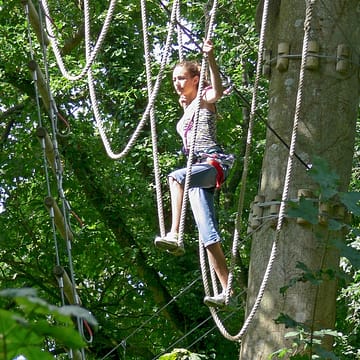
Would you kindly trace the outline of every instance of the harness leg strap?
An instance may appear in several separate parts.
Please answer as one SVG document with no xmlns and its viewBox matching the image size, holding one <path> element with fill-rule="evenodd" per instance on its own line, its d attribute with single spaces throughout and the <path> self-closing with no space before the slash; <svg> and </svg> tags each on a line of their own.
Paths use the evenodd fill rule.
<svg viewBox="0 0 360 360">
<path fill-rule="evenodd" d="M 213 159 L 209 158 L 207 159 L 207 163 L 213 166 L 217 170 L 216 183 L 216 188 L 220 188 L 222 184 L 224 181 L 224 172 L 222 167 L 219 162 Z"/>
</svg>

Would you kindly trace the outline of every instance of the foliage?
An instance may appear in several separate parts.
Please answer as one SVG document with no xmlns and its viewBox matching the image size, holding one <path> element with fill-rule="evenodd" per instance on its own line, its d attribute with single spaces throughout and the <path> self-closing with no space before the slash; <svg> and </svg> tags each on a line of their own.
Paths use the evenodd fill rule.
<svg viewBox="0 0 360 360">
<path fill-rule="evenodd" d="M 24 9 L 17 0 L 1 1 L 0 24 L 0 148 L 0 254 L 1 288 L 36 288 L 40 297 L 49 303 L 63 305 L 58 283 L 53 274 L 54 264 L 63 265 L 69 274 L 73 267 L 77 290 L 83 307 L 90 310 L 99 322 L 99 327 L 86 351 L 87 358 L 100 359 L 112 351 L 110 357 L 120 357 L 123 350 L 130 359 L 152 359 L 184 336 L 178 346 L 187 347 L 194 353 L 217 353 L 225 359 L 233 357 L 238 345 L 225 341 L 216 329 L 202 300 L 204 293 L 199 270 L 197 236 L 192 217 L 188 214 L 186 220 L 186 255 L 182 258 L 171 258 L 153 248 L 153 240 L 159 231 L 158 227 L 150 130 L 147 123 L 133 148 L 125 158 L 115 162 L 107 158 L 95 126 L 86 81 L 70 82 L 61 76 L 50 46 L 46 51 L 46 62 L 41 47 L 32 29 L 28 27 Z M 143 113 L 147 99 L 140 3 L 122 0 L 117 2 L 115 14 L 103 46 L 92 67 L 101 116 L 104 120 L 104 128 L 116 153 L 127 143 Z M 225 75 L 250 100 L 251 84 L 243 85 L 241 73 L 247 71 L 251 81 L 253 75 L 257 35 L 252 24 L 257 1 L 239 1 L 235 3 L 220 1 L 215 43 L 220 66 Z M 230 249 L 233 230 L 246 124 L 243 120 L 243 104 L 237 93 L 233 92 L 219 103 L 219 137 L 223 146 L 237 155 L 236 171 L 230 177 L 219 200 L 221 229 L 226 240 L 226 250 Z M 186 162 L 177 155 L 181 144 L 174 128 L 180 112 L 170 79 L 171 67 L 178 59 L 175 36 L 171 52 L 171 63 L 166 70 L 156 105 L 158 147 L 166 227 L 170 220 L 166 173 Z M 57 141 L 63 172 L 60 185 L 46 162 L 35 132 L 40 121 L 54 139 L 49 115 L 41 103 L 39 116 L 34 85 L 27 64 L 32 55 L 43 72 L 48 71 L 51 91 L 61 117 L 57 119 Z M 85 63 L 84 39 L 80 32 L 83 26 L 82 1 L 70 1 L 64 6 L 57 1 L 48 2 L 60 47 L 63 51 L 65 66 L 76 75 Z M 169 14 L 165 2 L 147 1 L 147 8 L 153 80 L 159 68 L 159 56 L 163 48 Z M 186 56 L 200 59 L 199 47 L 204 34 L 204 8 L 198 1 L 182 5 L 181 14 L 192 37 L 186 40 Z M 69 254 L 68 245 L 53 228 L 53 224 L 42 200 L 49 194 L 55 198 L 68 219 L 74 237 Z M 94 45 L 103 23 L 109 3 L 94 0 L 91 4 L 91 40 Z M 259 147 L 254 158 L 248 197 L 252 198 L 256 189 L 263 146 Z M 238 325 L 243 318 L 241 313 L 228 321 Z M 264 126 L 258 125 L 256 135 L 263 139 Z M 241 14 L 241 32 L 233 31 L 239 22 L 237 13 Z M 237 54 L 249 65 L 244 70 Z M 68 208 L 61 207 L 64 195 Z M 249 255 L 244 251 L 241 256 L 246 259 Z"/>
<path fill-rule="evenodd" d="M 37 297 L 64 308 L 59 285 L 53 274 L 54 264 L 62 264 L 68 272 L 73 268 L 77 290 L 83 307 L 90 310 L 100 324 L 92 342 L 88 345 L 86 353 L 88 359 L 110 358 L 121 358 L 124 353 L 133 360 L 152 359 L 175 344 L 192 352 L 224 360 L 233 359 L 239 345 L 224 340 L 216 329 L 202 300 L 204 293 L 199 270 L 197 234 L 190 213 L 186 219 L 186 255 L 182 258 L 171 258 L 153 248 L 153 240 L 159 230 L 158 226 L 150 129 L 147 123 L 138 140 L 126 158 L 114 162 L 107 158 L 94 122 L 86 81 L 70 82 L 61 76 L 50 48 L 45 51 L 46 59 L 33 31 L 28 28 L 24 9 L 18 0 L 0 1 L 0 254 L 1 288 L 37 288 Z M 225 240 L 225 249 L 230 252 L 239 189 L 247 126 L 246 111 L 250 102 L 256 61 L 257 36 L 253 22 L 258 1 L 239 0 L 232 2 L 220 0 L 214 36 L 217 57 L 225 82 L 234 84 L 233 91 L 219 102 L 218 136 L 224 148 L 236 155 L 236 164 L 219 197 L 220 228 Z M 114 151 L 118 151 L 126 145 L 141 117 L 147 102 L 147 95 L 140 7 L 138 2 L 119 0 L 109 32 L 93 66 L 100 112 Z M 163 200 L 166 227 L 170 221 L 166 173 L 185 163 L 177 153 L 181 145 L 175 127 L 180 112 L 170 79 L 171 68 L 178 58 L 175 37 L 171 55 L 171 63 L 166 70 L 156 105 L 156 119 Z M 64 171 L 60 185 L 47 164 L 35 132 L 40 122 L 54 139 L 50 118 L 40 101 L 40 119 L 34 85 L 26 64 L 33 55 L 44 73 L 46 63 L 53 97 L 61 117 L 57 118 L 57 144 Z M 70 72 L 77 74 L 85 62 L 83 36 L 76 38 L 83 26 L 82 1 L 61 2 L 52 0 L 49 5 L 59 42 L 64 51 L 66 65 Z M 165 3 L 149 0 L 147 5 L 153 79 L 158 71 L 159 59 L 167 32 L 169 13 Z M 190 35 L 185 42 L 187 57 L 200 59 L 199 47 L 204 36 L 205 20 L 203 3 L 191 1 L 181 5 L 183 23 Z M 254 129 L 255 146 L 249 169 L 245 209 L 257 192 L 264 145 L 265 126 L 260 117 Z M 61 204 L 64 196 L 67 207 L 63 207 L 74 235 L 70 248 L 53 228 L 52 220 L 44 206 L 43 199 L 50 194 Z M 351 326 L 359 326 L 351 314 L 357 304 L 350 301 L 358 291 L 359 278 L 355 278 L 341 298 L 346 311 L 340 320 L 351 345 L 359 338 Z M 108 1 L 91 1 L 91 40 L 94 45 L 106 15 Z M 40 314 L 29 320 L 18 306 L 1 299 L 1 307 L 5 320 L 14 323 L 14 314 L 21 316 L 27 324 L 33 324 Z M 237 266 L 243 277 L 236 286 L 245 288 L 250 241 L 245 241 L 240 250 Z M 42 322 L 44 329 L 34 328 L 33 335 L 38 351 L 41 347 L 44 330 L 53 329 Z M 266 114 L 266 80 L 261 84 L 260 115 Z M 36 306 L 58 319 L 57 309 L 36 301 Z M 242 312 L 228 320 L 232 327 L 239 326 L 244 318 Z M 349 206 L 356 199 L 351 195 L 341 200 Z M 31 309 L 32 302 L 25 297 L 21 306 Z M 354 192 L 360 186 L 355 174 L 352 183 Z"/>
<path fill-rule="evenodd" d="M 325 329 L 314 330 L 296 321 L 283 313 L 275 322 L 284 324 L 288 328 L 296 329 L 285 336 L 294 340 L 291 348 L 284 348 L 274 353 L 271 357 L 284 358 L 290 356 L 290 359 L 307 359 L 310 351 L 312 359 L 338 359 L 335 353 L 324 350 L 321 346 L 322 339 L 326 336 L 331 336 L 335 338 L 335 349 L 344 347 L 344 335 L 340 332 Z M 320 200 L 335 203 L 345 207 L 347 212 L 356 216 L 360 216 L 360 192 L 337 192 L 338 176 L 322 158 L 316 158 L 309 174 L 319 186 L 317 195 Z M 335 213 L 328 211 L 326 221 L 330 230 L 337 231 L 344 229 L 349 233 L 348 242 L 344 243 L 335 237 L 331 241 L 331 245 L 336 247 L 343 258 L 347 261 L 356 281 L 360 263 L 358 242 L 354 240 L 354 236 L 358 235 L 358 230 L 352 227 L 346 222 L 346 218 L 333 217 Z M 296 267 L 303 272 L 293 279 L 279 291 L 284 294 L 287 290 L 298 282 L 309 282 L 318 286 L 325 280 L 337 279 L 343 282 L 349 278 L 337 269 L 309 269 L 306 264 L 299 262 Z M 298 203 L 290 203 L 288 215 L 292 217 L 300 217 L 312 224 L 319 224 L 320 219 L 319 206 L 314 200 L 301 198 Z M 356 303 L 360 293 L 357 286 L 352 285 L 340 290 L 339 299 L 350 296 Z M 346 342 L 347 356 L 351 354 L 356 356 L 351 345 L 358 342 L 356 335 L 359 329 L 357 321 L 353 319 L 355 338 Z M 350 308 L 354 309 L 358 306 L 353 304 Z M 347 320 L 351 319 L 351 314 Z M 341 324 L 340 329 L 345 324 Z"/>
<path fill-rule="evenodd" d="M 81 349 L 87 345 L 80 335 L 78 331 L 74 328 L 73 317 L 84 320 L 96 328 L 97 322 L 88 311 L 76 306 L 68 306 L 56 307 L 37 297 L 35 289 L 5 289 L 0 292 L 0 297 L 9 297 L 15 301 L 17 306 L 16 311 L 0 309 L 0 337 L 2 338 L 0 351 L 1 359 L 12 359 L 17 356 L 21 355 L 25 356 L 28 360 L 55 359 L 51 354 L 55 348 L 52 344 L 57 343 L 57 348 L 70 349 L 74 350 Z M 45 338 L 47 338 L 48 350 L 46 351 L 42 350 Z"/>
<path fill-rule="evenodd" d="M 185 349 L 175 349 L 169 354 L 165 354 L 159 357 L 159 360 L 196 360 L 207 359 L 209 358 L 203 355 L 192 353 L 189 351 Z"/>
<path fill-rule="evenodd" d="M 284 314 L 281 314 L 276 320 L 277 323 L 283 324 L 288 328 L 294 328 L 294 330 L 286 333 L 285 338 L 292 340 L 291 348 L 287 347 L 279 350 L 271 354 L 271 359 L 282 359 L 284 358 L 293 360 L 320 359 L 324 359 L 338 360 L 338 357 L 332 352 L 327 351 L 322 347 L 322 343 L 325 337 L 331 337 L 340 338 L 342 334 L 332 330 L 324 329 L 314 331 L 310 329 L 304 324 L 295 321 Z"/>
</svg>

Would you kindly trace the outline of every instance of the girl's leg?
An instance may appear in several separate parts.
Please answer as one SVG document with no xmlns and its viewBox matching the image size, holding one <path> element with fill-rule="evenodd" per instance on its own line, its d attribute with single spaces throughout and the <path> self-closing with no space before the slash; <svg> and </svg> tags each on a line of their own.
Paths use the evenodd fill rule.
<svg viewBox="0 0 360 360">
<path fill-rule="evenodd" d="M 181 214 L 182 205 L 183 197 L 184 190 L 182 185 L 177 182 L 173 177 L 169 177 L 169 183 L 171 199 L 172 217 L 172 223 L 170 231 L 172 233 L 178 233 L 179 229 Z"/>
<path fill-rule="evenodd" d="M 205 247 L 209 256 L 209 260 L 215 271 L 224 291 L 226 290 L 229 272 L 224 254 L 221 246 L 220 237 L 218 233 L 214 207 L 214 189 L 192 188 L 189 191 L 189 198 L 194 216 L 199 232 L 199 236 Z"/>
<path fill-rule="evenodd" d="M 219 242 L 214 244 L 210 245 L 206 248 L 209 258 L 209 260 L 214 269 L 221 284 L 224 292 L 226 291 L 228 279 L 229 271 L 227 266 L 226 261 L 221 245 Z"/>
<path fill-rule="evenodd" d="M 183 243 L 180 247 L 178 244 L 178 235 L 180 223 L 184 191 L 184 186 L 187 169 L 185 168 L 176 170 L 170 174 L 168 178 L 171 196 L 172 220 L 170 231 L 165 237 L 155 237 L 155 246 L 163 250 L 167 250 L 175 255 L 182 255 L 184 251 Z M 216 180 L 216 170 L 213 166 L 206 164 L 193 165 L 190 183 L 190 191 L 194 188 L 203 187 L 211 188 L 215 186 Z"/>
</svg>

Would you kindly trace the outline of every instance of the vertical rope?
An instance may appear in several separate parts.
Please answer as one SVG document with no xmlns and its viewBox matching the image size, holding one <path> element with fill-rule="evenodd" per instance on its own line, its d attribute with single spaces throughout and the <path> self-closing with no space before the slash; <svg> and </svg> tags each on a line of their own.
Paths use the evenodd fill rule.
<svg viewBox="0 0 360 360">
<path fill-rule="evenodd" d="M 241 182 L 241 188 L 239 197 L 238 208 L 235 223 L 235 228 L 230 267 L 228 282 L 225 297 L 225 304 L 228 304 L 231 292 L 232 291 L 233 275 L 236 263 L 236 257 L 237 253 L 240 229 L 246 189 L 246 182 L 248 171 L 250 156 L 251 145 L 253 129 L 256 114 L 258 89 L 260 80 L 263 57 L 263 53 L 269 8 L 269 0 L 265 0 L 264 6 L 258 51 L 258 59 L 252 100 L 247 139 L 244 160 L 244 165 Z M 215 311 L 211 311 L 215 322 L 223 336 L 228 339 L 234 341 L 238 340 L 237 336 L 233 337 L 228 333 L 221 320 Z M 214 288 L 214 294 L 216 295 L 218 289 Z M 206 274 L 202 273 L 205 280 Z M 201 262 L 206 261 L 202 257 Z"/>
<path fill-rule="evenodd" d="M 196 100 L 196 108 L 193 122 L 191 143 L 188 157 L 187 162 L 186 174 L 184 188 L 184 192 L 182 204 L 178 238 L 178 246 L 181 247 L 183 246 L 183 236 L 185 224 L 185 219 L 187 204 L 189 187 L 190 187 L 191 174 L 194 155 L 194 151 L 196 143 L 196 138 L 199 119 L 200 105 L 202 97 L 204 85 L 205 77 L 207 70 L 207 58 L 206 54 L 203 54 L 197 95 Z M 217 7 L 217 0 L 214 0 L 213 6 L 211 12 L 211 16 L 209 25 L 208 34 L 206 34 L 206 39 L 210 39 L 212 34 L 212 28 L 214 23 L 215 15 Z"/>
<path fill-rule="evenodd" d="M 243 213 L 246 191 L 247 179 L 249 168 L 250 158 L 254 124 L 256 115 L 259 84 L 261 77 L 263 60 L 263 56 L 265 44 L 265 37 L 268 20 L 269 8 L 269 0 L 264 0 L 262 20 L 258 50 L 258 58 L 255 78 L 249 119 L 249 123 L 245 150 L 244 161 L 238 205 L 235 222 L 235 228 L 233 242 L 230 271 L 227 289 L 226 298 L 227 303 L 230 296 L 233 280 L 233 274 L 236 263 L 236 258 L 238 250 L 239 238 L 241 231 L 242 221 L 241 221 Z"/>
<path fill-rule="evenodd" d="M 253 306 L 241 329 L 237 335 L 231 336 L 226 330 L 217 314 L 215 313 L 214 319 L 224 337 L 233 341 L 239 341 L 247 331 L 261 303 L 277 254 L 277 248 L 280 237 L 280 233 L 282 229 L 282 225 L 285 217 L 285 207 L 288 196 L 292 172 L 293 163 L 294 159 L 298 125 L 302 108 L 302 102 L 304 85 L 306 58 L 307 58 L 310 29 L 313 11 L 313 5 L 315 4 L 315 0 L 306 0 L 306 15 L 304 25 L 304 36 L 302 54 L 302 59 L 301 63 L 295 113 L 293 124 L 292 135 L 289 151 L 288 160 L 283 191 L 275 237 L 269 259 L 259 291 Z M 264 5 L 264 12 L 265 10 L 265 3 Z"/>
<path fill-rule="evenodd" d="M 177 27 L 178 47 L 178 52 L 179 60 L 181 63 L 184 59 L 184 55 L 183 48 L 184 47 L 183 42 L 183 33 L 181 25 L 181 18 L 180 5 L 180 1 L 177 1 L 176 10 L 176 19 Z"/>
<path fill-rule="evenodd" d="M 285 184 L 282 196 L 282 200 L 280 205 L 279 216 L 276 230 L 278 235 L 282 227 L 285 216 L 286 199 L 288 201 L 289 184 L 291 180 L 294 159 L 295 149 L 297 137 L 297 131 L 302 109 L 302 104 L 304 85 L 305 72 L 306 68 L 306 63 L 308 51 L 308 47 L 310 32 L 313 9 L 316 0 L 306 0 L 306 14 L 304 26 L 304 36 L 302 54 L 302 58 L 299 77 L 299 81 L 297 94 L 294 120 L 292 136 L 290 146 L 287 168 L 285 179 Z"/>
<path fill-rule="evenodd" d="M 155 183 L 157 204 L 158 216 L 160 232 L 161 237 L 165 237 L 165 229 L 163 207 L 161 185 L 159 159 L 158 155 L 157 138 L 155 112 L 154 105 L 150 111 L 150 120 L 152 139 L 152 150 L 154 167 Z M 152 93 L 151 66 L 150 57 L 149 42 L 147 24 L 146 4 L 146 0 L 141 0 L 141 10 L 143 30 L 144 48 L 145 62 L 147 82 L 148 97 L 150 98 Z M 178 0 L 176 2 L 178 5 Z"/>
</svg>

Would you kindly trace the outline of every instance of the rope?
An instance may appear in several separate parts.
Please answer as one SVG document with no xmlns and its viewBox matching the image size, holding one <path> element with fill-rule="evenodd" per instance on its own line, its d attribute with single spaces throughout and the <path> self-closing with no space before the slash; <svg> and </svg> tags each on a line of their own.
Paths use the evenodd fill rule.
<svg viewBox="0 0 360 360">
<path fill-rule="evenodd" d="M 152 150 L 154 167 L 155 183 L 157 204 L 158 216 L 160 232 L 161 237 L 165 237 L 165 232 L 164 215 L 162 197 L 160 171 L 158 152 L 157 143 L 156 122 L 155 117 L 155 110 L 153 106 L 150 110 L 150 120 L 152 139 Z M 146 0 L 141 0 L 141 12 L 143 28 L 144 50 L 147 82 L 148 96 L 150 99 L 152 92 L 151 69 L 148 32 L 147 25 Z M 177 0 L 177 5 L 176 10 L 180 9 L 179 8 Z M 176 14 L 178 15 L 178 11 Z"/>
<path fill-rule="evenodd" d="M 138 327 L 124 339 L 111 350 L 102 358 L 99 360 L 104 360 L 108 357 L 121 346 L 124 347 L 124 352 L 125 354 L 126 344 L 130 338 L 134 335 L 140 330 L 144 328 L 150 321 L 160 314 L 163 310 L 169 306 L 175 301 L 181 297 L 186 292 L 192 288 L 196 283 L 202 279 L 202 274 L 193 280 L 167 303 L 153 314 L 150 318 L 146 320 Z M 165 352 L 167 351 L 180 341 L 193 332 L 191 329 L 190 331 L 179 339 L 165 350 Z M 246 238 L 250 238 L 253 234 L 261 229 L 268 221 L 264 221 L 258 228 L 253 230 L 252 232 L 248 234 Z M 212 316 L 210 316 L 200 324 L 202 325 L 206 322 L 212 318 Z M 163 353 L 153 358 L 154 360 L 162 355 Z M 198 342 L 203 336 L 207 336 L 205 334 L 197 340 Z M 209 332 L 215 328 L 213 327 Z M 196 341 L 189 347 L 190 348 Z M 267 220 L 271 222 L 271 219 Z M 227 317 L 223 320 L 225 320 L 229 317 Z M 196 329 L 200 327 L 196 326 Z"/>
<path fill-rule="evenodd" d="M 88 74 L 88 83 L 93 111 L 97 126 L 104 146 L 107 154 L 110 158 L 116 160 L 124 157 L 130 150 L 132 146 L 133 146 L 146 122 L 152 108 L 153 108 L 156 97 L 159 91 L 165 68 L 170 51 L 170 44 L 176 20 L 176 0 L 173 5 L 170 21 L 168 27 L 168 33 L 159 71 L 152 92 L 145 110 L 140 121 L 125 147 L 120 153 L 114 153 L 111 148 L 110 143 L 106 135 L 97 102 L 93 77 L 90 67 Z M 87 50 L 87 56 L 90 56 L 89 50 Z"/>
<path fill-rule="evenodd" d="M 261 74 L 263 50 L 264 49 L 265 33 L 267 22 L 269 5 L 269 1 L 265 0 L 262 20 L 262 24 L 259 43 L 257 69 L 254 84 L 253 96 L 252 100 L 248 131 L 245 154 L 244 158 L 244 162 L 238 206 L 235 223 L 235 228 L 232 251 L 231 262 L 228 281 L 225 298 L 225 304 L 228 304 L 232 290 L 233 276 L 236 263 L 236 257 L 238 249 L 239 236 L 241 224 L 241 220 L 244 206 L 244 201 L 246 189 L 246 182 L 249 164 L 252 135 L 256 111 L 257 105 L 257 96 L 260 78 Z M 224 337 L 235 342 L 239 340 L 239 334 L 234 336 L 230 335 L 227 331 L 221 320 L 214 309 L 210 307 L 210 311 L 220 331 Z M 204 250 L 202 244 L 199 243 L 201 256 L 201 266 L 204 282 L 204 286 L 206 295 L 210 295 L 207 279 Z M 214 295 L 218 294 L 216 286 L 214 289 Z M 210 272 L 213 272 L 212 267 L 209 263 Z"/>
<path fill-rule="evenodd" d="M 306 0 L 306 14 L 304 26 L 304 35 L 301 65 L 296 103 L 296 107 L 293 125 L 292 134 L 285 179 L 282 197 L 276 231 L 275 238 L 273 242 L 271 253 L 269 259 L 259 291 L 251 311 L 250 312 L 245 321 L 242 328 L 237 335 L 232 336 L 226 332 L 214 309 L 210 309 L 219 328 L 227 339 L 235 341 L 239 341 L 247 331 L 260 305 L 276 258 L 278 245 L 285 215 L 285 208 L 288 196 L 294 159 L 298 125 L 302 108 L 302 103 L 306 65 L 306 61 L 308 50 L 308 46 L 313 7 L 315 0 Z M 267 1 L 265 1 L 263 19 L 268 6 Z"/>
<path fill-rule="evenodd" d="M 210 316 L 203 321 L 197 326 L 193 329 L 190 330 L 179 339 L 178 339 L 173 343 L 163 352 L 154 357 L 152 360 L 154 360 L 158 358 L 172 348 L 182 340 L 199 328 L 212 318 L 212 313 Z M 199 341 L 210 333 L 214 332 L 212 331 L 217 327 L 216 323 L 215 326 L 210 329 L 204 334 L 196 339 L 194 342 L 187 346 L 187 348 L 190 348 Z M 263 222 L 258 228 L 254 230 L 246 236 L 246 238 L 250 238 L 253 234 L 261 229 L 268 222 Z M 235 314 L 237 312 L 233 311 L 229 313 L 229 315 L 224 318 L 223 321 L 225 321 Z M 194 285 L 196 281 L 200 280 L 205 276 L 201 275 L 190 284 L 190 286 Z M 244 293 L 246 293 L 244 289 L 241 294 L 237 295 L 239 296 Z M 271 219 L 267 220 L 271 222 Z"/>
<path fill-rule="evenodd" d="M 55 28 L 51 19 L 49 8 L 47 0 L 40 0 L 45 13 L 46 19 L 46 26 L 49 36 L 53 51 L 57 61 L 59 69 L 64 77 L 69 80 L 74 81 L 79 80 L 85 76 L 93 63 L 104 41 L 110 26 L 111 22 L 114 12 L 117 0 L 111 0 L 109 6 L 105 20 L 99 36 L 95 45 L 94 49 L 91 53 L 86 56 L 86 64 L 78 75 L 73 75 L 68 72 L 65 67 L 63 59 L 59 47 L 56 36 L 54 33 Z M 85 47 L 87 48 L 91 45 L 89 44 L 90 38 L 90 28 L 89 5 L 89 0 L 84 0 L 84 11 L 85 33 Z"/>
<path fill-rule="evenodd" d="M 263 54 L 264 54 L 266 27 L 267 27 L 269 10 L 269 1 L 265 0 L 263 6 L 262 23 L 258 48 L 258 58 L 255 78 L 254 83 L 253 93 L 250 111 L 248 131 L 247 135 L 242 176 L 238 205 L 235 222 L 235 228 L 233 242 L 232 253 L 229 277 L 226 295 L 226 302 L 228 302 L 232 287 L 233 277 L 233 273 L 236 263 L 236 257 L 238 249 L 239 235 L 241 232 L 241 221 L 243 213 L 245 199 L 247 180 L 249 166 L 254 124 L 257 108 L 257 103 L 259 84 L 262 72 Z"/>
<path fill-rule="evenodd" d="M 268 122 L 262 115 L 259 111 L 255 111 L 255 117 L 262 121 L 265 125 L 282 144 L 289 150 L 289 146 L 281 136 L 277 132 Z M 192 42 L 192 43 L 197 49 L 201 51 L 201 47 L 195 42 L 194 38 L 195 34 L 189 29 L 183 25 L 179 24 L 182 30 Z M 245 96 L 238 90 L 234 84 L 230 80 L 230 86 L 231 90 L 235 92 L 249 109 L 251 109 L 251 104 Z M 299 161 L 306 169 L 310 169 L 310 167 L 299 155 L 295 153 L 295 156 Z M 243 39 L 247 47 L 252 50 L 252 49 L 246 40 L 245 40 L 241 34 L 240 37 Z M 220 74 L 225 78 L 230 78 L 227 76 L 219 69 Z M 270 62 L 277 60 L 277 56 L 276 58 L 270 60 Z M 160 2 L 167 12 L 168 11 L 166 7 Z M 356 65 L 360 65 L 360 64 L 354 62 Z M 337 56 L 332 58 L 337 59 Z M 313 56 L 322 57 L 316 55 Z M 301 56 L 299 54 L 299 59 Z"/>
<path fill-rule="evenodd" d="M 304 26 L 304 36 L 302 54 L 303 54 L 300 69 L 298 89 L 297 94 L 293 128 L 289 154 L 286 174 L 285 179 L 285 184 L 282 196 L 282 200 L 280 205 L 279 216 L 276 230 L 278 237 L 280 231 L 282 227 L 283 221 L 285 217 L 285 211 L 286 201 L 288 200 L 289 184 L 291 179 L 295 150 L 297 135 L 297 130 L 302 108 L 302 103 L 304 86 L 304 82 L 306 66 L 306 62 L 308 51 L 308 47 L 310 32 L 313 9 L 316 0 L 306 0 L 306 14 Z"/>
<path fill-rule="evenodd" d="M 179 0 L 177 3 L 176 12 L 177 34 L 178 38 L 178 50 L 179 60 L 181 63 L 184 59 L 183 48 L 184 47 L 183 42 L 183 34 L 181 22 L 180 4 Z"/>
<path fill-rule="evenodd" d="M 308 50 L 308 45 L 310 30 L 310 25 L 312 17 L 313 6 L 316 0 L 306 0 L 306 14 L 304 27 L 303 54 L 300 70 L 300 74 L 297 95 L 295 115 L 293 125 L 291 142 L 285 179 L 282 197 L 274 242 L 273 243 L 272 249 L 269 260 L 257 298 L 251 311 L 244 325 L 244 329 L 243 333 L 245 333 L 258 308 L 259 308 L 264 292 L 268 282 L 277 253 L 277 246 L 279 242 L 283 223 L 285 216 L 285 209 L 288 196 L 293 166 L 296 142 L 298 125 L 300 117 L 300 113 L 302 108 L 302 102 L 304 83 L 304 79 L 306 67 L 306 61 Z"/>
<path fill-rule="evenodd" d="M 49 114 L 52 132 L 52 143 L 54 154 L 54 158 L 55 174 L 58 194 L 62 203 L 62 212 L 64 220 L 65 229 L 70 229 L 70 207 L 68 201 L 66 200 L 62 184 L 63 178 L 63 173 L 58 145 L 56 137 L 58 133 L 57 122 L 57 118 L 58 112 L 56 106 L 50 87 L 48 65 L 46 53 L 46 47 L 42 32 L 41 46 L 44 66 L 45 70 L 45 77 L 47 90 L 50 99 Z M 75 285 L 75 277 L 71 251 L 71 241 L 68 236 L 68 231 L 65 230 L 66 238 L 65 238 L 70 276 L 72 286 L 72 290 L 75 295 L 75 303 L 80 306 L 78 297 L 77 297 Z M 54 208 L 50 208 L 50 214 L 56 257 L 56 265 L 61 266 L 58 241 L 56 231 Z M 43 155 L 43 165 L 45 172 L 47 191 L 48 196 L 51 196 L 51 191 L 50 180 L 46 156 L 46 149 L 45 140 L 41 139 L 41 144 Z M 36 70 L 34 70 L 33 75 L 39 126 L 42 126 L 42 121 L 39 98 L 39 93 Z M 34 61 L 34 53 L 31 38 L 28 4 L 25 8 L 28 25 L 28 30 L 31 58 Z M 62 277 L 58 281 L 60 290 L 61 300 L 61 304 L 65 305 L 64 283 Z M 82 330 L 83 324 L 82 319 L 77 318 L 77 328 L 82 336 L 84 335 Z M 39 19 L 42 25 L 43 17 L 43 12 L 39 8 Z M 80 349 L 82 359 L 85 359 L 84 349 Z M 71 349 L 68 357 L 74 357 Z"/>
<path fill-rule="evenodd" d="M 192 131 L 193 131 L 187 163 L 186 173 L 185 178 L 184 191 L 182 205 L 179 228 L 178 239 L 178 246 L 181 247 L 183 246 L 183 236 L 185 224 L 185 220 L 187 205 L 189 187 L 190 187 L 191 174 L 195 148 L 197 131 L 199 119 L 200 106 L 204 85 L 205 77 L 207 70 L 207 58 L 206 54 L 203 54 L 198 89 L 196 100 L 196 108 L 194 116 L 193 125 Z M 212 8 L 211 13 L 208 31 L 206 35 L 206 39 L 211 39 L 212 31 L 213 26 L 217 7 L 217 0 L 214 0 Z"/>
</svg>

